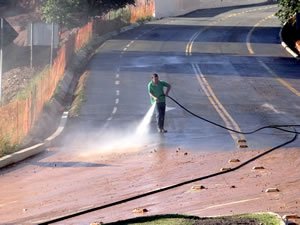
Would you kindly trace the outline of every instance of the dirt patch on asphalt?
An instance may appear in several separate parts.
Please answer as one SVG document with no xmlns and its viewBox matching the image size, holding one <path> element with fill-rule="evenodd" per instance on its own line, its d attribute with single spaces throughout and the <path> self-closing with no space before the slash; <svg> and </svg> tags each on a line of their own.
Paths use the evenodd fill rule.
<svg viewBox="0 0 300 225">
<path fill-rule="evenodd" d="M 51 148 L 41 155 L 16 166 L 1 171 L 1 182 L 4 186 L 0 196 L 3 202 L 11 203 L 0 209 L 0 216 L 4 222 L 10 222 L 16 224 L 26 221 L 34 221 L 56 217 L 78 211 L 78 209 L 84 209 L 96 207 L 125 199 L 164 187 L 188 181 L 219 172 L 221 168 L 233 168 L 265 151 L 261 150 L 238 151 L 223 153 L 201 153 L 196 150 L 180 149 L 150 149 L 138 152 L 103 155 L 100 150 L 89 155 L 87 148 L 79 149 L 73 146 Z M 167 214 L 179 214 L 203 217 L 212 216 L 264 212 L 273 212 L 282 216 L 289 214 L 300 214 L 300 198 L 299 194 L 300 184 L 300 150 L 296 148 L 282 148 L 260 158 L 236 171 L 207 179 L 191 182 L 166 191 L 110 207 L 64 221 L 64 224 L 86 224 L 95 221 L 100 221 L 105 223 L 144 216 Z M 136 208 L 148 209 L 140 213 L 133 213 Z M 278 188 L 278 192 L 265 192 L 269 188 Z M 239 159 L 241 162 L 229 162 L 230 159 Z M 263 167 L 264 169 L 252 169 L 255 167 Z M 204 186 L 198 189 L 194 186 Z"/>
</svg>

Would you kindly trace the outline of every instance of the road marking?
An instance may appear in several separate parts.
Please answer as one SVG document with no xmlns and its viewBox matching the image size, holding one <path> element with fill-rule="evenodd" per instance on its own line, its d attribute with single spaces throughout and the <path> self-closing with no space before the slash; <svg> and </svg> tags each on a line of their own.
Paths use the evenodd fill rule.
<svg viewBox="0 0 300 225">
<path fill-rule="evenodd" d="M 251 45 L 251 44 L 250 40 L 253 33 L 255 29 L 268 19 L 272 18 L 275 14 L 272 14 L 272 15 L 265 18 L 261 20 L 256 24 L 253 27 L 249 32 L 246 39 L 247 47 L 250 54 L 254 54 L 254 51 Z"/>
<path fill-rule="evenodd" d="M 118 103 L 119 105 L 119 99 L 118 97 L 115 101 L 116 106 Z"/>
<path fill-rule="evenodd" d="M 237 13 L 233 13 L 223 17 L 219 19 L 208 24 L 208 27 L 214 25 L 215 25 L 220 22 L 225 21 L 227 19 L 240 15 L 247 13 L 256 11 L 261 10 L 263 10 L 273 8 L 278 6 L 268 6 L 270 7 L 265 7 L 257 9 L 248 10 Z M 209 29 L 207 28 L 205 28 L 200 31 L 199 31 L 194 34 L 193 35 L 189 41 L 186 46 L 186 54 L 187 56 L 191 56 L 192 54 L 192 49 L 194 42 L 202 31 Z"/>
<path fill-rule="evenodd" d="M 195 33 L 190 39 L 186 47 L 186 55 L 192 55 L 192 47 L 195 40 L 199 35 L 200 33 L 200 31 L 199 31 Z"/>
<path fill-rule="evenodd" d="M 268 67 L 265 63 L 260 60 L 258 60 L 261 65 L 272 75 L 284 86 L 287 88 L 293 93 L 298 96 L 300 96 L 300 92 L 298 91 L 294 88 L 288 83 L 282 79 L 274 72 L 269 68 L 271 67 Z"/>
<path fill-rule="evenodd" d="M 238 204 L 245 203 L 252 201 L 255 201 L 261 199 L 259 198 L 252 198 L 254 199 L 249 199 L 237 201 L 227 203 L 216 205 L 211 206 L 198 210 L 197 210 L 190 212 L 191 214 L 202 211 L 209 209 L 217 208 L 227 206 Z"/>
<path fill-rule="evenodd" d="M 170 107 L 166 106 L 166 112 L 171 111 L 177 108 L 173 107 Z"/>
<path fill-rule="evenodd" d="M 119 79 L 118 81 L 117 79 L 115 82 L 115 85 L 119 85 L 120 83 Z"/>
<path fill-rule="evenodd" d="M 267 103 L 266 103 L 262 105 L 262 107 L 272 111 L 278 114 L 287 114 L 285 112 L 279 111 L 271 104 Z"/>
<path fill-rule="evenodd" d="M 199 66 L 196 64 L 192 64 L 193 69 L 195 73 L 199 83 L 202 89 L 208 98 L 213 107 L 214 107 L 219 115 L 225 123 L 226 127 L 233 130 L 241 131 L 238 125 L 230 115 L 225 108 L 218 99 L 215 94 L 205 77 L 201 71 Z M 245 139 L 245 136 L 242 134 L 237 134 L 230 131 L 228 131 L 238 147 L 240 146 L 239 141 L 241 139 Z"/>
<path fill-rule="evenodd" d="M 116 74 L 116 78 L 119 78 L 121 76 L 118 74 Z"/>
<path fill-rule="evenodd" d="M 114 107 L 112 113 L 113 114 L 115 114 L 117 111 L 117 107 Z"/>
<path fill-rule="evenodd" d="M 233 129 L 233 128 L 238 131 L 241 132 L 240 128 L 217 98 L 214 93 L 201 71 L 198 65 L 194 64 L 192 64 L 193 68 L 195 72 L 200 85 L 203 90 L 207 96 L 209 100 L 216 110 L 225 123 L 228 128 Z M 238 13 L 234 13 L 226 16 L 216 21 L 209 23 L 208 27 L 216 24 L 229 18 L 251 12 L 273 8 L 278 6 L 274 6 L 262 7 L 262 8 L 246 10 Z M 187 56 L 192 56 L 192 49 L 194 42 L 200 34 L 200 33 L 209 28 L 205 28 L 200 31 L 196 32 L 190 39 L 186 46 L 186 51 L 185 51 Z M 237 145 L 239 140 L 238 136 L 240 136 L 240 139 L 244 139 L 245 141 L 245 136 L 241 134 L 236 135 L 238 134 L 228 131 Z M 247 45 L 250 53 L 254 52 L 251 46 L 250 41 L 251 34 L 252 34 L 255 28 L 250 31 L 247 37 Z M 270 18 L 274 16 L 274 13 L 273 15 L 272 15 L 266 18 Z"/>
<path fill-rule="evenodd" d="M 298 91 L 294 88 L 287 82 L 285 81 L 281 78 L 269 67 L 262 61 L 260 60 L 258 60 L 261 65 L 273 76 L 284 86 L 290 90 L 293 93 L 298 96 L 300 96 L 300 92 Z M 249 53 L 253 55 L 255 53 L 251 45 L 250 39 L 253 33 L 253 31 L 265 21 L 268 19 L 271 19 L 276 14 L 273 14 L 263 19 L 256 24 L 254 26 L 250 31 L 247 36 L 247 46 Z"/>
<path fill-rule="evenodd" d="M 120 95 L 120 91 L 118 90 L 116 90 L 116 95 L 119 96 Z"/>
<path fill-rule="evenodd" d="M 0 208 L 1 208 L 10 204 L 16 203 L 19 201 L 13 201 L 5 203 L 0 203 Z"/>
</svg>

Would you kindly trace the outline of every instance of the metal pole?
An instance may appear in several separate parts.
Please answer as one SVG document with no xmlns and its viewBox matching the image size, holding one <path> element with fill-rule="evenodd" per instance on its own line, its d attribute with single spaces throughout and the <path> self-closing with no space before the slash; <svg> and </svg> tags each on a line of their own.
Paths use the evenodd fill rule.
<svg viewBox="0 0 300 225">
<path fill-rule="evenodd" d="M 3 63 L 3 41 L 4 35 L 3 35 L 4 33 L 3 18 L 1 18 L 0 27 L 0 106 L 2 103 L 2 77 L 3 69 L 2 71 Z"/>
<path fill-rule="evenodd" d="M 50 54 L 50 70 L 52 67 L 53 59 L 53 55 L 54 41 L 54 23 L 52 23 L 52 27 L 51 40 L 51 45 L 50 49 L 51 47 Z"/>
<path fill-rule="evenodd" d="M 30 53 L 30 67 L 32 70 L 33 64 L 33 23 L 31 23 L 31 26 L 30 33 L 31 31 L 30 36 L 30 50 L 31 48 Z"/>
</svg>

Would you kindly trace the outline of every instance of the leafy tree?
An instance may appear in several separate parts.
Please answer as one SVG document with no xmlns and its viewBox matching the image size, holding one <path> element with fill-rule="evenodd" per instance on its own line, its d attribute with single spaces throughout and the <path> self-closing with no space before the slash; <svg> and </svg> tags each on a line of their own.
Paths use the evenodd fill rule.
<svg viewBox="0 0 300 225">
<path fill-rule="evenodd" d="M 135 0 L 43 0 L 43 4 L 41 8 L 42 18 L 48 23 L 54 22 L 67 27 L 73 27 L 82 25 L 86 23 L 89 17 L 100 16 L 110 11 L 111 10 L 115 10 L 120 8 L 124 8 L 126 5 L 135 3 Z"/>
<path fill-rule="evenodd" d="M 75 0 L 49 0 L 43 1 L 43 5 L 41 8 L 42 18 L 45 22 L 50 23 L 54 22 L 59 24 L 63 26 L 70 26 L 72 25 L 72 21 L 73 13 L 75 12 L 76 6 L 77 5 L 74 1 L 79 2 Z"/>
<path fill-rule="evenodd" d="M 276 14 L 276 16 L 278 16 L 282 23 L 284 23 L 288 20 L 296 14 L 294 13 L 300 13 L 300 0 L 277 0 L 278 3 L 281 8 L 279 10 Z"/>
</svg>

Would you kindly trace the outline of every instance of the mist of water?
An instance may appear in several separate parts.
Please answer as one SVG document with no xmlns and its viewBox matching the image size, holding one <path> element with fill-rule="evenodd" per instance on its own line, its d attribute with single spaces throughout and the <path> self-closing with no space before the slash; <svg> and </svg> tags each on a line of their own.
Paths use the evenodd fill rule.
<svg viewBox="0 0 300 225">
<path fill-rule="evenodd" d="M 151 119 L 154 112 L 155 107 L 156 103 L 154 103 L 150 108 L 139 125 L 138 126 L 136 130 L 136 135 L 143 135 L 148 133 L 149 131 Z"/>
<path fill-rule="evenodd" d="M 148 145 L 152 145 L 151 136 L 149 132 L 150 128 L 151 119 L 153 115 L 155 108 L 155 103 L 149 109 L 141 121 L 137 124 L 132 124 L 127 127 L 117 130 L 113 128 L 104 130 L 105 132 L 101 131 L 97 132 L 93 132 L 94 135 L 88 135 L 88 137 L 78 138 L 77 141 L 84 139 L 82 142 L 84 146 L 84 151 L 79 151 L 80 156 L 88 156 L 101 154 L 120 153 L 136 152 L 146 147 L 151 147 Z M 99 137 L 99 132 L 101 134 Z"/>
</svg>

